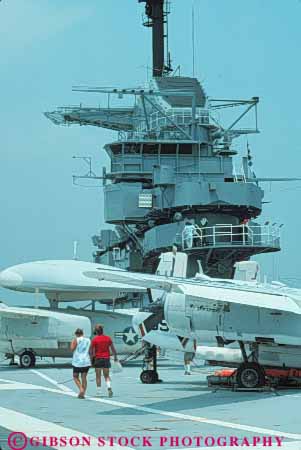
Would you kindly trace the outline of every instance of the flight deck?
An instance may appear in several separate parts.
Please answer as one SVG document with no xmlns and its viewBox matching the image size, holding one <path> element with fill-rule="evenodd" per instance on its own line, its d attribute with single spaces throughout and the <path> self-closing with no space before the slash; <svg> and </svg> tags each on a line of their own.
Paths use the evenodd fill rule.
<svg viewBox="0 0 301 450">
<path fill-rule="evenodd" d="M 4 450 L 9 448 L 7 440 L 10 433 L 19 431 L 15 428 L 20 424 L 20 430 L 28 436 L 34 436 L 42 447 L 42 438 L 48 437 L 43 448 L 64 448 L 60 443 L 50 445 L 49 437 L 63 437 L 73 439 L 73 447 L 108 448 L 149 448 L 158 449 L 231 448 L 249 447 L 256 448 L 285 448 L 297 450 L 301 449 L 301 437 L 299 411 L 301 391 L 293 389 L 278 391 L 276 396 L 274 392 L 233 392 L 229 390 L 215 390 L 208 387 L 207 377 L 217 369 L 206 366 L 194 366 L 191 376 L 184 376 L 183 367 L 180 363 L 171 363 L 166 360 L 160 362 L 160 375 L 163 383 L 144 385 L 139 380 L 141 362 L 130 363 L 120 374 L 112 375 L 113 398 L 108 398 L 104 388 L 102 397 L 95 397 L 95 377 L 94 370 L 90 370 L 87 397 L 83 400 L 78 399 L 72 379 L 72 369 L 67 363 L 52 364 L 45 362 L 38 363 L 35 369 L 29 370 L 12 367 L 3 362 L 0 367 L 0 384 L 1 398 L 0 413 L 2 428 L 0 428 L 0 447 Z M 29 445 L 25 448 L 34 448 L 38 445 Z"/>
</svg>

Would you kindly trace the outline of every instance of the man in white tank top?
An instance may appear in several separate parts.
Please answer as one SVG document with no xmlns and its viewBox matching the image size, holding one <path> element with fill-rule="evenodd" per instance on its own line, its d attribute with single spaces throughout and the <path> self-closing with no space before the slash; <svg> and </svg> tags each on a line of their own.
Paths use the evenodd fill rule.
<svg viewBox="0 0 301 450">
<path fill-rule="evenodd" d="M 73 378 L 75 383 L 79 389 L 79 393 L 78 398 L 84 399 L 87 387 L 87 377 L 89 369 L 91 366 L 91 362 L 89 350 L 90 350 L 90 339 L 85 337 L 83 330 L 78 328 L 75 332 L 75 337 L 72 341 L 70 347 L 73 354 L 72 364 L 73 370 Z M 79 379 L 81 375 L 81 380 Z"/>
</svg>

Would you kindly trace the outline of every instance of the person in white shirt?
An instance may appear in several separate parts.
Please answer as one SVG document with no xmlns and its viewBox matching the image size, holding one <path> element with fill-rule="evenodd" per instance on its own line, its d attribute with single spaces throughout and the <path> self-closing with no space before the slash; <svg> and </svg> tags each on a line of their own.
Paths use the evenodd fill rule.
<svg viewBox="0 0 301 450">
<path fill-rule="evenodd" d="M 91 342 L 89 338 L 84 337 L 84 333 L 82 329 L 78 328 L 75 332 L 75 337 L 72 341 L 70 345 L 71 350 L 73 353 L 72 365 L 73 369 L 73 378 L 75 383 L 79 389 L 79 393 L 78 398 L 84 399 L 87 387 L 87 377 L 90 366 L 91 368 L 90 348 Z"/>
<path fill-rule="evenodd" d="M 186 222 L 186 223 L 183 230 L 184 242 L 186 244 L 185 247 L 188 248 L 192 248 L 193 246 L 193 241 L 195 230 L 195 225 L 191 222 Z"/>
</svg>

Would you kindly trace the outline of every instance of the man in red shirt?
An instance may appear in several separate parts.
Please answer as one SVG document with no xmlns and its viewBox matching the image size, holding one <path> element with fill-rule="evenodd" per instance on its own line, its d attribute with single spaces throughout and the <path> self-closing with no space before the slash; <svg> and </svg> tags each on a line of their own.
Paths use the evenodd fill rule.
<svg viewBox="0 0 301 450">
<path fill-rule="evenodd" d="M 101 373 L 103 370 L 103 375 L 108 389 L 108 393 L 109 397 L 113 397 L 113 392 L 111 386 L 111 381 L 109 373 L 109 370 L 111 366 L 110 359 L 110 349 L 114 357 L 114 360 L 117 361 L 117 353 L 113 343 L 109 336 L 104 335 L 102 325 L 96 325 L 94 331 L 95 336 L 92 340 L 90 349 L 92 360 L 94 360 L 94 364 L 96 375 L 96 379 L 97 391 L 96 396 L 101 396 Z"/>
</svg>

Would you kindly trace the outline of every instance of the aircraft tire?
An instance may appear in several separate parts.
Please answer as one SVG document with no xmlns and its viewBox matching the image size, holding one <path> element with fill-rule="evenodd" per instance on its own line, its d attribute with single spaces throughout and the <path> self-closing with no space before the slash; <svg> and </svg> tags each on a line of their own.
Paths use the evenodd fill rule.
<svg viewBox="0 0 301 450">
<path fill-rule="evenodd" d="M 20 355 L 19 360 L 20 358 L 20 366 L 23 368 L 30 368 L 35 366 L 36 360 L 35 354 L 31 351 L 25 351 Z"/>
<path fill-rule="evenodd" d="M 153 370 L 143 370 L 140 375 L 140 379 L 143 384 L 153 384 L 157 382 L 158 380 L 158 373 Z"/>
<path fill-rule="evenodd" d="M 237 370 L 236 376 L 236 380 L 239 387 L 248 389 L 257 388 L 264 386 L 265 382 L 265 374 L 264 369 L 257 363 L 251 362 L 241 364 Z"/>
</svg>

